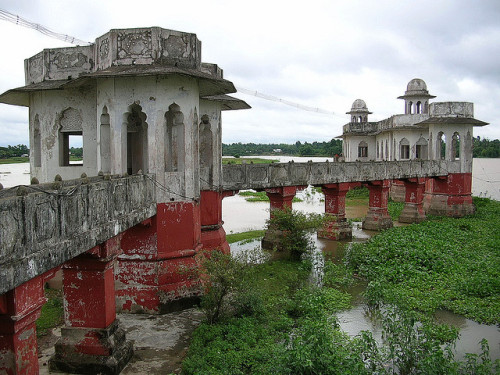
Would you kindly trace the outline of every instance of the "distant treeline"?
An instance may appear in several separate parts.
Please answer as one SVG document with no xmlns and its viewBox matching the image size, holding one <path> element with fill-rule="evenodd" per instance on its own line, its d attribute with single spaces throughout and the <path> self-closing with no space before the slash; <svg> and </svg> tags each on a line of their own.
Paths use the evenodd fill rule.
<svg viewBox="0 0 500 375">
<path fill-rule="evenodd" d="M 342 154 L 342 140 L 338 139 L 333 139 L 328 142 L 303 142 L 298 141 L 293 144 L 266 144 L 244 143 L 222 144 L 222 151 L 224 156 L 272 155 L 275 154 L 299 156 L 326 156 L 331 157 Z M 473 139 L 473 158 L 500 158 L 500 139 L 490 140 L 486 138 L 482 138 L 478 136 Z M 15 146 L 0 147 L 0 159 L 29 155 L 29 150 L 27 146 L 19 144 Z M 83 155 L 82 147 L 71 147 L 70 154 L 80 159 Z"/>
<path fill-rule="evenodd" d="M 266 144 L 244 143 L 223 144 L 223 156 L 268 155 L 277 154 L 299 156 L 327 156 L 331 157 L 342 154 L 342 140 L 333 138 L 330 142 L 324 142 L 302 143 L 298 141 L 294 144 Z M 478 137 L 473 138 L 473 158 L 500 158 L 500 139 L 491 140 L 484 138 Z"/>
<path fill-rule="evenodd" d="M 500 158 L 500 140 L 496 139 L 494 140 L 490 140 L 486 138 L 481 139 L 479 136 L 473 139 L 473 158 Z"/>
<path fill-rule="evenodd" d="M 28 147 L 24 145 L 21 145 L 13 146 L 10 145 L 6 147 L 0 147 L 0 159 L 2 159 L 14 157 L 20 157 L 24 155 L 28 155 L 29 151 Z"/>
<path fill-rule="evenodd" d="M 294 144 L 286 144 L 282 143 L 278 144 L 266 144 L 244 143 L 223 144 L 222 147 L 223 156 L 236 156 L 261 155 L 270 155 L 275 154 L 299 156 L 324 156 L 333 157 L 333 156 L 342 154 L 342 140 L 338 139 L 333 139 L 328 142 L 314 142 L 310 143 L 306 142 L 302 143 L 298 141 Z"/>
</svg>

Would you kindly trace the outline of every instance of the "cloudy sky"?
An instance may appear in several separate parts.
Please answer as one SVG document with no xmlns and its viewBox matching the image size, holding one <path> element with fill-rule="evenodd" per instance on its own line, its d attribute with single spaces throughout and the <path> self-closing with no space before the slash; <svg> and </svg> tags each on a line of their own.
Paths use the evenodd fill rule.
<svg viewBox="0 0 500 375">
<path fill-rule="evenodd" d="M 500 137 L 500 1 L 496 0 L 364 0 L 311 0 L 307 1 L 255 0 L 166 1 L 90 0 L 83 1 L 51 0 L 0 0 L 0 8 L 53 30 L 91 42 L 110 29 L 154 26 L 195 33 L 202 42 L 204 62 L 216 63 L 224 69 L 225 78 L 234 82 L 235 86 L 260 92 L 303 105 L 333 112 L 331 115 L 306 111 L 241 93 L 234 94 L 253 106 L 251 110 L 225 112 L 223 120 L 223 141 L 264 143 L 306 141 L 327 141 L 341 133 L 341 126 L 350 120 L 346 113 L 355 99 L 363 98 L 372 112 L 370 120 L 376 121 L 404 111 L 403 101 L 395 98 L 404 93 L 407 83 L 413 78 L 423 78 L 436 101 L 474 101 L 476 118 L 490 123 L 488 127 L 476 128 L 475 135 L 492 139 Z M 0 19 L 1 56 L 0 63 L 0 92 L 24 85 L 24 60 L 45 48 L 70 45 Z M 0 146 L 28 143 L 27 109 L 0 104 Z"/>
</svg>

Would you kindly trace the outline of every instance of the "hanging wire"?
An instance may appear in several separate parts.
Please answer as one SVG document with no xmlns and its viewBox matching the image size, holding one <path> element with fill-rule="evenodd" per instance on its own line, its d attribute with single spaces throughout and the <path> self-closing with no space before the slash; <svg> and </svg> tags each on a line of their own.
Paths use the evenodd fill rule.
<svg viewBox="0 0 500 375">
<path fill-rule="evenodd" d="M 157 187 L 161 190 L 168 193 L 179 196 L 180 197 L 191 200 L 196 200 L 196 198 L 194 197 L 189 197 L 173 191 L 169 189 L 158 181 L 157 179 L 152 177 L 149 175 L 145 175 L 146 177 L 152 181 L 155 185 Z"/>
<path fill-rule="evenodd" d="M 50 37 L 61 40 L 68 43 L 79 45 L 89 45 L 93 42 L 88 42 L 69 35 L 55 32 L 42 25 L 30 21 L 18 16 L 0 8 L 0 19 L 2 19 L 23 27 L 30 28 Z M 331 111 L 304 105 L 259 92 L 255 90 L 251 90 L 240 87 L 236 87 L 239 92 L 266 100 L 280 103 L 299 109 L 312 112 L 342 117 Z"/>
<path fill-rule="evenodd" d="M 339 116 L 334 112 L 318 108 L 308 106 L 297 103 L 284 99 L 279 98 L 274 96 L 262 93 L 257 91 L 244 88 L 238 86 L 236 87 L 237 91 L 246 94 L 270 101 L 277 102 L 303 110 L 318 113 Z"/>
<path fill-rule="evenodd" d="M 88 45 L 93 43 L 87 42 L 83 40 L 64 34 L 55 32 L 47 28 L 42 25 L 32 22 L 21 17 L 13 14 L 5 10 L 0 9 L 0 19 L 2 19 L 23 27 L 30 28 L 50 37 L 61 40 L 68 43 L 79 45 Z"/>
</svg>

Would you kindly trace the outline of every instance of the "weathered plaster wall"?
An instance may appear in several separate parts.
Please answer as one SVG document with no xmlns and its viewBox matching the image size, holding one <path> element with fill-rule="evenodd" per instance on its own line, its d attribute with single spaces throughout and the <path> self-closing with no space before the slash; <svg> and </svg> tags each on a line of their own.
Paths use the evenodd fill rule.
<svg viewBox="0 0 500 375">
<path fill-rule="evenodd" d="M 200 157 L 200 182 L 201 190 L 215 190 L 222 184 L 222 147 L 221 104 L 217 102 L 200 99 L 200 127 L 199 131 L 200 135 L 199 153 Z M 211 142 L 206 139 L 205 136 L 211 136 Z M 209 119 L 202 118 L 205 114 Z M 209 121 L 206 125 L 204 121 Z"/>
<path fill-rule="evenodd" d="M 37 118 L 41 133 L 41 166 L 36 167 L 34 158 L 30 158 L 31 176 L 36 178 L 41 182 L 48 182 L 53 181 L 56 174 L 60 174 L 63 179 L 72 179 L 79 178 L 83 172 L 90 176 L 97 176 L 96 119 L 96 102 L 95 89 L 91 87 L 67 90 L 67 95 L 60 95 L 60 91 L 47 91 L 32 93 L 30 99 L 29 121 L 30 127 L 30 145 L 35 145 L 33 128 Z M 61 166 L 60 155 L 62 145 L 59 132 L 61 127 L 61 120 L 64 111 L 73 108 L 81 119 L 81 127 L 83 131 L 83 142 L 84 154 L 83 165 Z"/>
</svg>

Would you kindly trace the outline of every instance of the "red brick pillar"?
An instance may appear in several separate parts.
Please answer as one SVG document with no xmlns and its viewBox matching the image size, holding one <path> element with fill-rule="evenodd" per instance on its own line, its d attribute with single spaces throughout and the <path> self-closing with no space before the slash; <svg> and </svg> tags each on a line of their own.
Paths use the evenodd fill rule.
<svg viewBox="0 0 500 375">
<path fill-rule="evenodd" d="M 418 223 L 424 221 L 426 217 L 424 212 L 423 201 L 425 192 L 426 178 L 411 178 L 403 180 L 405 188 L 405 205 L 399 217 L 398 221 L 402 223 Z"/>
<path fill-rule="evenodd" d="M 287 186 L 285 187 L 280 187 L 265 189 L 266 194 L 270 200 L 270 213 L 272 217 L 273 210 L 279 209 L 283 210 L 284 209 L 292 209 L 292 201 L 297 191 L 297 186 Z"/>
<path fill-rule="evenodd" d="M 226 234 L 223 227 L 222 214 L 222 199 L 225 197 L 234 195 L 237 191 L 227 191 L 223 192 L 211 191 L 201 191 L 200 203 L 201 221 L 201 242 L 205 250 L 213 250 L 217 249 L 227 254 L 230 252 L 230 248 L 226 238 Z"/>
<path fill-rule="evenodd" d="M 118 256 L 117 289 L 116 293 L 117 301 L 117 310 L 138 313 L 165 313 L 187 307 L 199 302 L 199 296 L 203 293 L 199 281 L 191 276 L 189 269 L 196 267 L 195 255 L 202 249 L 201 236 L 201 223 L 200 204 L 196 201 L 175 201 L 166 203 L 157 203 L 157 214 L 151 218 L 125 231 L 122 238 L 121 245 L 123 253 Z"/>
<path fill-rule="evenodd" d="M 393 201 L 398 202 L 405 202 L 405 195 L 406 197 L 405 190 L 405 185 L 403 181 L 399 180 L 392 180 L 390 191 L 390 196 Z"/>
<path fill-rule="evenodd" d="M 366 185 L 369 190 L 369 207 L 367 215 L 363 221 L 362 226 L 363 229 L 374 230 L 381 230 L 391 228 L 393 224 L 388 212 L 388 198 L 390 186 L 391 185 L 389 180 L 379 180 L 377 181 L 372 181 L 366 184 Z"/>
<path fill-rule="evenodd" d="M 42 275 L 28 281 L 0 296 L 0 373 L 9 375 L 30 374 L 38 374 L 39 369 L 38 358 L 36 328 L 35 321 L 39 318 L 42 306 L 46 302 L 43 289 L 45 279 Z"/>
<path fill-rule="evenodd" d="M 274 210 L 292 209 L 292 202 L 297 190 L 297 186 L 288 186 L 286 187 L 280 187 L 265 189 L 264 190 L 269 198 L 270 200 L 270 217 L 272 218 Z M 275 248 L 275 247 L 279 248 L 281 232 L 275 229 L 267 230 L 263 239 L 262 240 L 262 248 L 271 250 Z"/>
<path fill-rule="evenodd" d="M 457 217 L 461 217 L 475 213 L 475 208 L 473 204 L 471 192 L 472 188 L 472 173 L 455 173 L 444 176 L 429 178 L 426 194 L 424 200 L 424 208 L 427 214 L 433 215 Z"/>
<path fill-rule="evenodd" d="M 350 188 L 350 183 L 338 183 L 332 184 L 322 185 L 322 190 L 325 196 L 325 213 L 330 215 L 331 219 L 322 230 L 318 231 L 318 237 L 334 240 L 347 239 L 352 238 L 352 230 L 345 218 L 345 197 Z"/>
<path fill-rule="evenodd" d="M 128 362 L 133 354 L 132 343 L 126 340 L 125 333 L 116 317 L 115 291 L 114 286 L 114 274 L 113 270 L 116 256 L 120 251 L 120 237 L 114 237 L 106 242 L 67 262 L 63 266 L 64 313 L 65 325 L 61 331 L 61 339 L 56 343 L 54 356 L 50 359 L 50 368 L 66 372 L 118 374 Z"/>
</svg>

